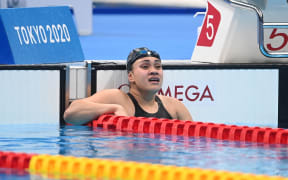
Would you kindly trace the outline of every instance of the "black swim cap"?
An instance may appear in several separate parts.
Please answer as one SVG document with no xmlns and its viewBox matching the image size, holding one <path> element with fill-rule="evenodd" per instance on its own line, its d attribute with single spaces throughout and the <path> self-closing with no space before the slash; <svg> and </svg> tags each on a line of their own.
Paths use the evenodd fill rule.
<svg viewBox="0 0 288 180">
<path fill-rule="evenodd" d="M 144 57 L 155 57 L 159 59 L 161 59 L 159 54 L 155 51 L 149 49 L 145 47 L 140 47 L 142 48 L 136 48 L 132 50 L 129 54 L 128 59 L 127 57 L 127 62 L 126 67 L 128 72 L 132 70 L 132 64 L 138 59 Z"/>
</svg>

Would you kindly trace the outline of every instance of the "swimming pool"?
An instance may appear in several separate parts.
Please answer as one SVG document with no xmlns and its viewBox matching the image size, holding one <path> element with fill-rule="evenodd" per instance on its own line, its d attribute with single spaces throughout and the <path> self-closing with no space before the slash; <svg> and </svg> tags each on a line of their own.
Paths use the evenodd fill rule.
<svg viewBox="0 0 288 180">
<path fill-rule="evenodd" d="M 23 125 L 2 125 L 0 128 L 0 151 L 10 152 L 36 154 L 63 155 L 67 156 L 95 158 L 130 161 L 134 162 L 181 166 L 195 168 L 223 170 L 235 172 L 259 174 L 288 177 L 287 152 L 287 145 L 270 144 L 246 142 L 222 140 L 202 137 L 190 137 L 167 135 L 124 132 L 112 130 L 108 131 L 101 128 L 95 128 L 84 126 L 62 126 L 46 124 L 37 124 Z M 186 15 L 159 15 L 155 16 L 149 15 L 149 19 L 155 20 L 153 24 L 165 28 L 165 33 L 161 30 L 155 31 L 155 27 L 147 29 L 148 33 L 129 28 L 133 33 L 130 34 L 126 32 L 127 28 L 121 31 L 120 24 L 125 25 L 122 21 L 118 21 L 119 15 L 98 15 L 98 19 L 94 19 L 97 24 L 97 31 L 94 35 L 92 41 L 86 41 L 89 37 L 81 37 L 85 53 L 87 59 L 125 59 L 129 50 L 136 45 L 145 45 L 154 47 L 164 54 L 170 53 L 163 59 L 190 59 L 191 54 L 195 43 L 195 36 L 198 26 L 202 23 L 203 14 L 196 19 L 190 14 Z M 27 174 L 22 175 L 13 170 L 1 169 L 0 179 L 35 179 L 33 175 Z M 146 17 L 142 15 L 130 16 L 124 14 L 120 17 L 123 18 L 134 28 L 141 26 L 132 26 L 131 21 L 139 23 L 142 26 L 145 22 L 151 25 L 151 21 L 146 21 Z M 123 38 L 125 41 L 129 40 L 128 47 L 123 45 Z M 111 42 L 106 40 L 113 39 L 115 42 L 111 48 Z M 182 22 L 192 22 L 183 27 Z M 131 43 L 135 37 L 140 38 L 135 42 Z M 180 34 L 184 36 L 174 36 L 175 33 Z M 177 31 L 170 27 L 179 28 Z M 102 49 L 109 50 L 109 54 Z M 116 22 L 110 23 L 111 19 Z M 157 32 L 163 36 L 158 36 Z M 180 47 L 190 47 L 188 48 L 179 48 Z M 112 31 L 107 32 L 107 29 Z M 116 26 L 119 28 L 112 28 Z"/>
<path fill-rule="evenodd" d="M 159 134 L 137 133 L 125 132 L 117 130 L 106 130 L 98 127 L 78 126 L 66 126 L 60 127 L 53 125 L 35 125 L 25 125 L 17 126 L 5 125 L 1 126 L 0 137 L 0 151 L 23 152 L 31 154 L 40 154 L 61 155 L 79 157 L 97 158 L 115 160 L 132 161 L 134 162 L 181 166 L 195 168 L 221 170 L 244 173 L 260 174 L 272 176 L 277 176 L 288 177 L 288 158 L 287 145 L 258 143 L 235 141 L 219 140 L 211 138 L 201 137 L 190 137 Z M 31 179 L 29 174 L 23 175 L 19 175 L 9 172 L 1 171 L 0 179 Z"/>
</svg>

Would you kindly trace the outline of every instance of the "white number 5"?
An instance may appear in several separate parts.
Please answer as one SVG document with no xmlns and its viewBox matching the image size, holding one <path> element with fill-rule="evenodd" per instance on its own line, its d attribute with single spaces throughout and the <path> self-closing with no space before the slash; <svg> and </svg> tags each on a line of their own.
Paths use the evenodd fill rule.
<svg viewBox="0 0 288 180">
<path fill-rule="evenodd" d="M 207 20 L 207 24 L 206 28 L 209 29 L 210 27 L 211 31 L 211 32 L 210 36 L 208 32 L 206 32 L 206 37 L 207 35 L 208 40 L 212 40 L 214 36 L 214 29 L 213 24 L 209 21 L 215 17 L 212 15 L 208 15 Z"/>
</svg>

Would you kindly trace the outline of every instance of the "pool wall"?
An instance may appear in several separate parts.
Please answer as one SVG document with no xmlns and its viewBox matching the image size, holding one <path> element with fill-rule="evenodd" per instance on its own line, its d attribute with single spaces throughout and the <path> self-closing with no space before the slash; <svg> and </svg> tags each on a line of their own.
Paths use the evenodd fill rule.
<svg viewBox="0 0 288 180">
<path fill-rule="evenodd" d="M 288 68 L 286 64 L 192 64 L 187 61 L 167 61 L 163 60 L 164 78 L 163 86 L 159 94 L 175 97 L 184 103 L 190 111 L 195 121 L 218 123 L 244 125 L 278 128 L 287 128 L 288 113 L 286 110 L 288 106 L 287 86 Z M 102 61 L 85 61 L 84 63 L 67 65 L 61 64 L 56 65 L 0 66 L 1 77 L 0 82 L 2 86 L 1 95 L 3 100 L 0 105 L 3 116 L 0 121 L 2 124 L 17 123 L 56 123 L 65 124 L 63 120 L 63 113 L 65 109 L 71 101 L 89 96 L 100 90 L 110 88 L 120 88 L 124 91 L 128 91 L 127 80 L 127 73 L 123 61 L 117 61 L 109 64 Z M 17 109 L 18 114 L 12 113 Z"/>
<path fill-rule="evenodd" d="M 0 65 L 0 99 L 1 97 L 0 108 L 1 115 L 0 124 L 16 125 L 23 124 L 59 124 L 59 122 L 63 122 L 63 114 L 67 106 L 66 93 L 68 96 L 67 85 L 68 83 L 67 74 L 69 67 L 62 64 L 56 65 Z"/>
</svg>

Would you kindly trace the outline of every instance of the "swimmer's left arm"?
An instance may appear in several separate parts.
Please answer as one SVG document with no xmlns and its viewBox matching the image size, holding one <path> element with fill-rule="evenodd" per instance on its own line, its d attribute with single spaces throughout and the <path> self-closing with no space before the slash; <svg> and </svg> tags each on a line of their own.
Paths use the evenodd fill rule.
<svg viewBox="0 0 288 180">
<path fill-rule="evenodd" d="M 175 103 L 176 112 L 177 116 L 177 119 L 182 120 L 186 120 L 193 121 L 193 119 L 189 111 L 183 103 L 177 100 L 177 103 Z"/>
</svg>

